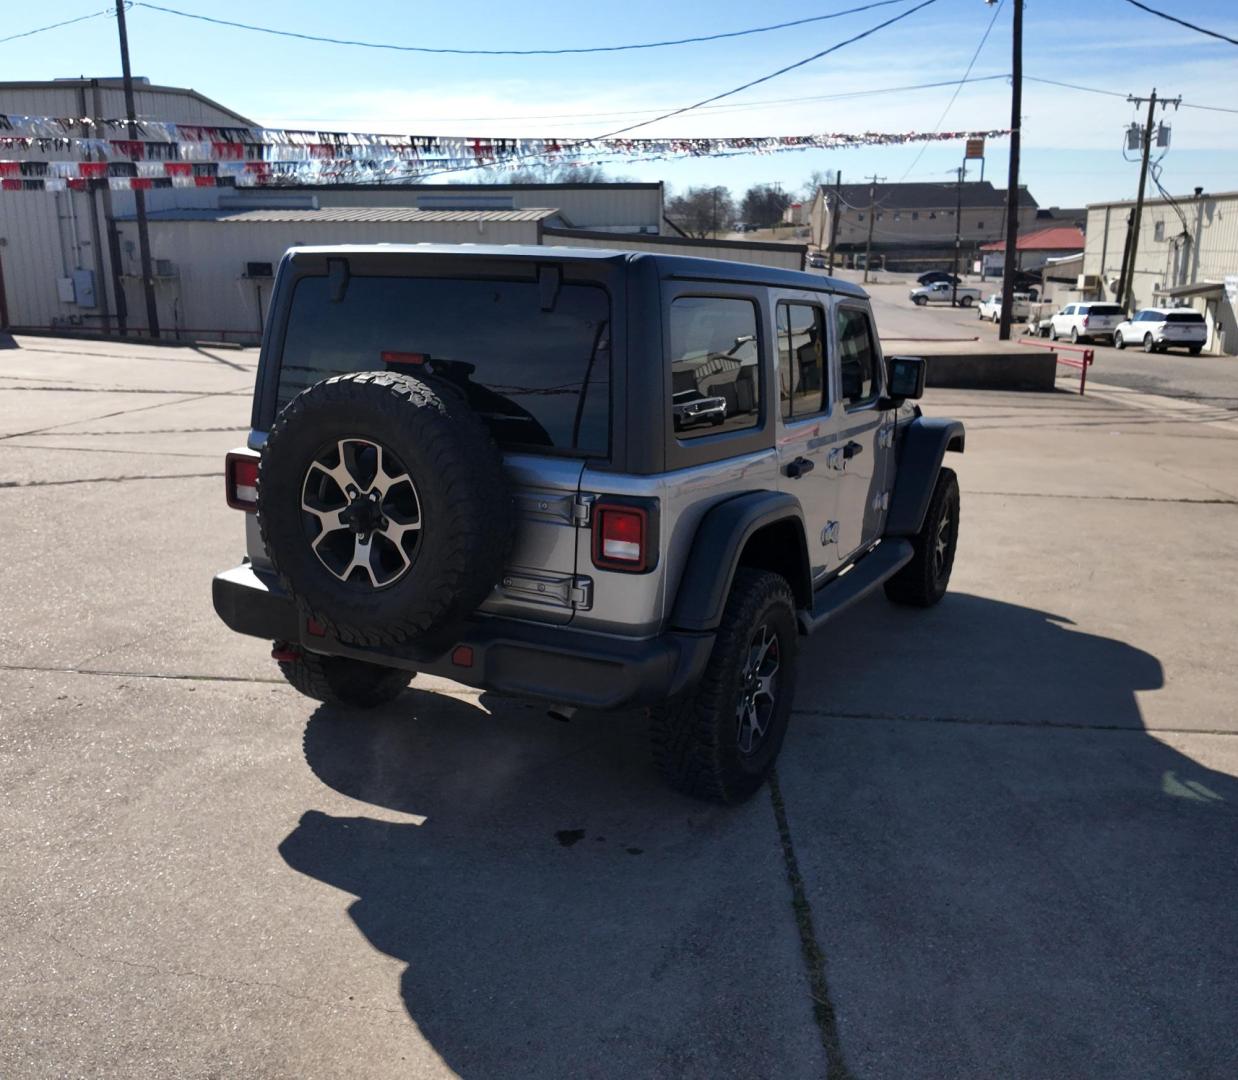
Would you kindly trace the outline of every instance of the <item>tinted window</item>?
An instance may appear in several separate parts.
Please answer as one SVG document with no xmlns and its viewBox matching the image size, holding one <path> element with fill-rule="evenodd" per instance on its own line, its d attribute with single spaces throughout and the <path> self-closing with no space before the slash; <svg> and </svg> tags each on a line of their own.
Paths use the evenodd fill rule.
<svg viewBox="0 0 1238 1080">
<path fill-rule="evenodd" d="M 877 367 L 877 352 L 867 313 L 853 308 L 839 307 L 837 323 L 841 378 L 841 397 L 846 405 L 851 406 L 865 403 L 875 397 L 880 388 Z"/>
<path fill-rule="evenodd" d="M 608 450 L 610 393 L 609 298 L 600 286 L 562 285 L 552 311 L 543 311 L 537 282 L 354 276 L 341 301 L 332 302 L 326 277 L 302 278 L 296 286 L 282 356 L 277 402 L 280 409 L 304 388 L 335 374 L 383 369 L 447 380 L 463 389 L 472 408 L 487 421 L 496 440 L 503 445 L 605 454 Z"/>
<path fill-rule="evenodd" d="M 825 361 L 824 323 L 821 309 L 815 305 L 783 302 L 777 308 L 780 364 L 779 373 L 781 415 L 785 418 L 803 417 L 824 411 L 828 408 L 828 392 Z"/>
<path fill-rule="evenodd" d="M 672 379 L 672 421 L 681 438 L 691 438 L 720 431 L 752 428 L 760 424 L 760 356 L 757 334 L 757 308 L 752 301 L 732 298 L 680 297 L 673 301 L 670 314 L 670 359 Z"/>
<path fill-rule="evenodd" d="M 1182 323 L 1192 323 L 1201 324 L 1205 322 L 1203 315 L 1198 312 L 1172 312 L 1167 314 L 1165 318 L 1167 322 Z"/>
<path fill-rule="evenodd" d="M 1124 315 L 1124 309 L 1118 305 L 1114 304 L 1092 304 L 1089 309 L 1089 314 L 1106 316 L 1115 315 Z"/>
</svg>

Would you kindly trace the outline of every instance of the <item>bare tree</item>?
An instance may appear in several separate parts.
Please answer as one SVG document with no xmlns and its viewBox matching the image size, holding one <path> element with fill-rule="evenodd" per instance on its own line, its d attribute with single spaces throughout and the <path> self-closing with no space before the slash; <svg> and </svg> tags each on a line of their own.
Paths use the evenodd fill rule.
<svg viewBox="0 0 1238 1080">
<path fill-rule="evenodd" d="M 831 170 L 814 170 L 809 175 L 802 186 L 800 198 L 802 202 L 809 203 L 814 201 L 818 188 L 832 186 L 835 182 L 836 173 Z"/>
<path fill-rule="evenodd" d="M 735 215 L 734 201 L 727 187 L 719 186 L 689 188 L 685 193 L 668 198 L 666 205 L 666 215 L 691 236 L 702 239 L 730 229 Z"/>
<path fill-rule="evenodd" d="M 791 204 L 791 197 L 777 188 L 767 185 L 758 185 L 751 188 L 744 194 L 740 213 L 745 222 L 761 227 L 768 227 L 780 222 L 785 209 Z"/>
</svg>

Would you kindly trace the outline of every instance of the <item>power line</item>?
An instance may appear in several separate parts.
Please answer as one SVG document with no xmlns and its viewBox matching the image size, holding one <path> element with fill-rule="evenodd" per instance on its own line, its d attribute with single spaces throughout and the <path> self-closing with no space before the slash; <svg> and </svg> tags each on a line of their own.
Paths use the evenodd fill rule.
<svg viewBox="0 0 1238 1080">
<path fill-rule="evenodd" d="M 1170 21 L 1205 35 L 1222 40 L 1234 45 L 1238 45 L 1238 39 L 1226 35 L 1197 25 L 1177 17 L 1157 10 L 1137 0 L 1127 0 L 1131 5 L 1160 18 Z"/>
<path fill-rule="evenodd" d="M 958 96 L 963 84 L 970 74 L 994 26 L 1001 9 L 1001 0 L 998 0 L 991 19 L 982 36 L 979 43 L 968 64 L 962 80 L 956 88 L 934 128 L 934 134 L 938 131 Z M 903 179 L 916 167 L 924 152 L 926 146 L 922 145 L 918 151 L 915 158 L 899 180 Z"/>
<path fill-rule="evenodd" d="M 103 10 L 23 32 L 0 38 L 0 44 L 31 36 L 36 34 L 70 25 L 102 16 L 107 16 L 115 13 L 110 10 Z"/>
<path fill-rule="evenodd" d="M 833 19 L 904 1 L 900 0 L 879 0 L 841 11 L 736 31 L 707 35 L 632 44 L 546 49 L 478 49 L 405 45 L 338 38 L 254 25 L 181 10 L 137 0 L 134 6 L 180 17 L 232 28 L 321 43 L 391 51 L 446 55 L 527 56 L 572 55 L 639 50 L 708 42 L 754 35 Z"/>
<path fill-rule="evenodd" d="M 862 32 L 811 55 L 741 85 L 714 95 L 690 105 L 679 108 L 647 120 L 595 137 L 599 139 L 611 138 L 705 106 L 795 70 L 867 37 L 931 5 L 937 0 L 923 0 L 919 4 Z"/>
</svg>

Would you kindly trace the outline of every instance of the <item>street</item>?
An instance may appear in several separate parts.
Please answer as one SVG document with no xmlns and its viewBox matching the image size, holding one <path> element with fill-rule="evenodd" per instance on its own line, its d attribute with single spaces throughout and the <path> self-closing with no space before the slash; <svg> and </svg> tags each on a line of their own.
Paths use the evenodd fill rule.
<svg viewBox="0 0 1238 1080">
<path fill-rule="evenodd" d="M 224 505 L 223 454 L 245 440 L 257 351 L 0 337 L 0 764 L 5 803 L 0 864 L 0 1076 L 217 1077 L 951 1077 L 1228 1078 L 1238 1074 L 1238 863 L 1233 856 L 1238 816 L 1238 576 L 1238 420 L 1204 404 L 1238 400 L 1226 361 L 1098 350 L 1094 381 L 1203 398 L 1170 412 L 1137 394 L 928 392 L 923 409 L 967 422 L 967 454 L 949 456 L 962 484 L 962 533 L 951 591 L 936 609 L 916 613 L 870 597 L 804 645 L 797 705 L 775 785 L 736 809 L 697 804 L 663 789 L 648 761 L 643 716 L 580 716 L 564 724 L 535 707 L 423 676 L 392 706 L 362 716 L 311 703 L 282 682 L 266 643 L 230 634 L 211 610 L 210 577 L 242 556 L 242 514 Z M 873 287 L 878 322 L 892 338 L 931 325 L 991 336 L 974 314 L 911 309 L 903 284 Z"/>
<path fill-rule="evenodd" d="M 1094 348 L 1095 362 L 1088 375 L 1089 381 L 1202 404 L 1221 410 L 1238 412 L 1238 358 L 1223 356 L 1191 356 L 1184 350 L 1146 355 L 1140 348 L 1115 349 L 1109 343 L 1083 343 Z M 955 308 L 936 304 L 918 308 L 907 298 L 910 290 L 916 287 L 913 275 L 876 272 L 877 280 L 864 285 L 871 295 L 874 314 L 888 351 L 915 351 L 915 341 L 925 339 L 979 338 L 981 342 L 997 341 L 997 327 L 978 318 L 975 307 Z M 978 275 L 966 275 L 966 283 L 981 290 L 982 295 L 1000 291 L 1000 281 L 981 281 Z M 863 284 L 863 271 L 837 270 L 836 276 Z M 1022 327 L 1016 322 L 1011 339 L 1021 336 Z"/>
</svg>

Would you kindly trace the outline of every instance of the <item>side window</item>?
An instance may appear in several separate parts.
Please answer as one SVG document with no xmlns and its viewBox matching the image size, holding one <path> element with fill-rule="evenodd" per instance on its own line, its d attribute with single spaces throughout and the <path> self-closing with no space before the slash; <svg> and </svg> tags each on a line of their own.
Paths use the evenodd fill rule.
<svg viewBox="0 0 1238 1080">
<path fill-rule="evenodd" d="M 871 401 L 879 392 L 878 355 L 868 316 L 863 310 L 841 306 L 838 310 L 837 330 L 841 377 L 841 397 L 846 407 L 855 407 Z"/>
<path fill-rule="evenodd" d="M 678 297 L 672 302 L 670 314 L 670 361 L 672 380 L 672 424 L 681 440 L 713 433 L 754 428 L 760 424 L 760 351 L 758 345 L 756 304 L 746 299 L 710 297 Z"/>
<path fill-rule="evenodd" d="M 828 382 L 826 378 L 824 321 L 821 308 L 815 305 L 781 302 L 777 307 L 780 360 L 779 378 L 781 415 L 785 419 L 805 417 L 828 410 Z"/>
<path fill-rule="evenodd" d="M 1071 315 L 1075 313 L 1075 306 L 1072 304 L 1065 307 L 1062 312 L 1063 315 Z"/>
</svg>

